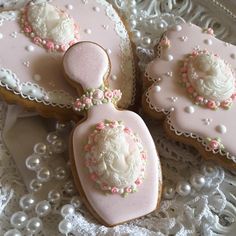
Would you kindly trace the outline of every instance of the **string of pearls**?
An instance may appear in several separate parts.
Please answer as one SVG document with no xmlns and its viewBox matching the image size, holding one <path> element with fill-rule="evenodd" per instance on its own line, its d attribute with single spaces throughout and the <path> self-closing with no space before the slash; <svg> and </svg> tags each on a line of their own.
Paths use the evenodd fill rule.
<svg viewBox="0 0 236 236">
<path fill-rule="evenodd" d="M 179 180 L 176 184 L 174 183 L 164 184 L 163 195 L 164 199 L 170 200 L 173 199 L 178 196 L 185 197 L 189 195 L 195 194 L 195 193 L 200 191 L 204 188 L 206 188 L 210 187 L 210 183 L 211 183 L 213 178 L 218 174 L 218 168 L 214 165 L 210 163 L 205 163 L 201 168 L 199 172 L 196 172 L 191 175 L 189 179 L 185 180 L 183 179 Z"/>
<path fill-rule="evenodd" d="M 35 144 L 32 155 L 26 158 L 25 164 L 27 169 L 35 172 L 35 178 L 31 180 L 29 185 L 30 193 L 25 195 L 20 198 L 19 203 L 21 210 L 13 214 L 10 219 L 10 223 L 13 228 L 4 233 L 4 236 L 11 236 L 36 235 L 43 231 L 43 219 L 51 214 L 61 214 L 62 219 L 58 226 L 59 232 L 66 235 L 71 232 L 73 228 L 71 222 L 67 220 L 67 216 L 76 212 L 74 211 L 82 205 L 79 197 L 76 193 L 74 185 L 68 170 L 68 164 L 65 168 L 66 163 L 64 159 L 67 149 L 66 143 L 68 139 L 68 134 L 71 129 L 69 124 L 65 124 L 57 123 L 55 132 L 50 132 L 47 136 L 45 142 Z M 39 192 L 44 191 L 44 185 L 51 182 L 58 188 L 48 190 L 47 199 L 40 199 Z M 65 198 L 69 199 L 68 204 L 62 205 L 62 202 L 65 203 Z M 61 206 L 61 211 L 57 211 Z M 59 163 L 56 167 L 55 163 Z"/>
</svg>

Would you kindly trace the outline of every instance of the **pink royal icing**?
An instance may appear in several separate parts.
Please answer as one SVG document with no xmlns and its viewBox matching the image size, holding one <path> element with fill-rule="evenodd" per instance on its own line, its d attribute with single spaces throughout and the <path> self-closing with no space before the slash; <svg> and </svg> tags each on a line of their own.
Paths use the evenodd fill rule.
<svg viewBox="0 0 236 236">
<path fill-rule="evenodd" d="M 162 112 L 167 115 L 167 120 L 171 130 L 178 135 L 183 135 L 195 139 L 203 145 L 206 151 L 217 153 L 236 163 L 236 147 L 232 141 L 236 134 L 235 132 L 236 128 L 234 118 L 236 115 L 236 107 L 234 103 L 235 97 L 235 78 L 236 61 L 231 55 L 236 53 L 236 47 L 215 38 L 212 29 L 208 30 L 203 30 L 195 25 L 186 23 L 181 25 L 181 30 L 169 29 L 165 34 L 166 39 L 169 43 L 170 47 L 161 46 L 161 53 L 160 58 L 156 58 L 147 66 L 146 73 L 147 77 L 155 83 L 147 90 L 146 99 L 151 109 L 157 112 Z M 168 55 L 173 56 L 172 60 L 168 60 Z M 185 86 L 180 87 L 179 83 Z"/>
</svg>

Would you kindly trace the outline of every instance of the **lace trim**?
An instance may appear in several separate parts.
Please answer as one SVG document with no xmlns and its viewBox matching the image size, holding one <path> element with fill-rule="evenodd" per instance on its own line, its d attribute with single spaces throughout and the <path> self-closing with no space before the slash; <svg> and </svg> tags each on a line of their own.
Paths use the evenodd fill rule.
<svg viewBox="0 0 236 236">
<path fill-rule="evenodd" d="M 181 136 L 182 135 L 186 137 L 194 139 L 203 145 L 203 146 L 207 152 L 212 152 L 215 154 L 221 154 L 219 155 L 224 156 L 228 159 L 236 163 L 236 157 L 234 156 L 229 152 L 225 149 L 220 148 L 216 149 L 212 149 L 209 145 L 209 141 L 205 138 L 193 133 L 184 132 L 177 130 L 174 126 L 171 121 L 170 114 L 171 110 L 166 110 L 160 107 L 154 106 L 151 102 L 149 98 L 149 93 L 152 87 L 152 85 L 148 90 L 145 95 L 146 97 L 146 101 L 148 104 L 150 109 L 160 113 L 162 113 L 168 117 L 166 117 L 168 125 L 170 126 L 170 130 L 174 132 L 177 136 Z M 156 81 L 153 79 L 152 81 L 155 83 Z M 149 78 L 150 80 L 150 77 L 146 78 L 148 79 Z"/>
</svg>

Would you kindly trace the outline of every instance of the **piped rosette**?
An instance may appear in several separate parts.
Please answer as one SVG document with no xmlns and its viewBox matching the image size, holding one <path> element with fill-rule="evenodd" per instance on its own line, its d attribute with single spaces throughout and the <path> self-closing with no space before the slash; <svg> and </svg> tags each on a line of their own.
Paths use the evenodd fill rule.
<svg viewBox="0 0 236 236">
<path fill-rule="evenodd" d="M 79 38 L 78 24 L 65 12 L 50 4 L 46 1 L 32 1 L 23 8 L 21 16 L 21 26 L 23 31 L 27 36 L 31 38 L 34 43 L 43 47 L 50 51 L 59 51 L 63 52 L 67 50 L 71 46 L 77 42 Z"/>
<path fill-rule="evenodd" d="M 205 50 L 195 50 L 192 54 L 188 55 L 183 61 L 183 65 L 180 70 L 181 74 L 180 82 L 186 89 L 189 95 L 193 98 L 194 102 L 198 105 L 202 105 L 210 109 L 214 110 L 220 107 L 225 109 L 229 109 L 236 97 L 235 80 L 235 75 L 229 64 L 223 60 L 216 54 L 212 54 Z"/>
<path fill-rule="evenodd" d="M 95 128 L 89 136 L 87 144 L 84 146 L 85 154 L 85 163 L 89 172 L 90 179 L 96 183 L 100 189 L 106 193 L 126 195 L 137 191 L 138 186 L 143 182 L 147 157 L 140 139 L 130 128 L 126 127 L 122 121 L 110 121 L 106 120 L 97 124 Z"/>
<path fill-rule="evenodd" d="M 90 109 L 91 107 L 102 104 L 106 104 L 110 102 L 114 104 L 116 104 L 121 98 L 122 94 L 120 90 L 111 90 L 103 85 L 96 89 L 87 89 L 83 95 L 75 101 L 74 106 L 74 110 L 78 112 L 79 112 Z"/>
</svg>

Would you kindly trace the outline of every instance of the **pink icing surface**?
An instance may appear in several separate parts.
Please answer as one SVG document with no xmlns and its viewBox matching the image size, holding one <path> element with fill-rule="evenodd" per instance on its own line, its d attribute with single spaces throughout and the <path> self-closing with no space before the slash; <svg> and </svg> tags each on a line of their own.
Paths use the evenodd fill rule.
<svg viewBox="0 0 236 236">
<path fill-rule="evenodd" d="M 234 140 L 236 125 L 234 117 L 236 116 L 236 102 L 234 101 L 232 106 L 229 110 L 219 109 L 215 111 L 200 106 L 194 105 L 192 100 L 188 95 L 185 88 L 181 87 L 178 83 L 179 76 L 179 61 L 184 59 L 185 55 L 191 53 L 196 46 L 199 46 L 201 50 L 207 49 L 209 52 L 216 53 L 223 59 L 231 65 L 232 69 L 236 72 L 236 61 L 231 55 L 236 52 L 236 47 L 232 45 L 228 45 L 208 34 L 203 32 L 199 27 L 183 23 L 181 31 L 169 30 L 166 34 L 170 41 L 171 47 L 166 51 L 174 57 L 172 61 L 167 61 L 163 59 L 156 59 L 149 64 L 146 71 L 149 77 L 153 79 L 162 78 L 161 82 L 158 85 L 162 88 L 158 93 L 153 85 L 149 90 L 149 95 L 150 103 L 156 108 L 168 110 L 173 107 L 174 109 L 170 114 L 170 120 L 176 130 L 183 132 L 193 133 L 203 137 L 212 137 L 210 138 L 220 137 L 224 146 L 231 154 L 236 155 L 236 146 L 232 140 Z M 223 125 L 227 128 L 227 132 L 223 134 L 216 131 L 216 126 Z M 192 114 L 188 113 L 183 109 L 188 106 L 193 106 L 195 111 Z M 204 124 L 203 119 L 212 119 L 209 125 Z M 211 46 L 205 43 L 205 39 L 210 39 L 212 42 Z M 180 39 L 185 35 L 189 38 L 185 42 Z M 172 101 L 171 97 L 177 97 L 176 103 Z M 167 72 L 172 72 L 172 77 L 166 75 Z"/>
<path fill-rule="evenodd" d="M 88 112 L 88 117 L 86 121 L 76 127 L 73 133 L 72 145 L 75 161 L 76 168 L 83 190 L 90 204 L 96 213 L 109 225 L 113 225 L 139 217 L 149 213 L 155 209 L 157 205 L 157 200 L 159 197 L 161 174 L 160 163 L 158 159 L 154 142 L 143 120 L 135 113 L 128 111 L 119 111 L 115 109 L 113 104 L 108 104 L 104 105 L 100 105 L 95 107 Z M 133 132 L 138 134 L 147 153 L 147 163 L 144 182 L 138 187 L 138 192 L 130 194 L 125 198 L 117 194 L 110 194 L 106 195 L 100 190 L 95 187 L 93 182 L 89 178 L 89 174 L 86 169 L 83 154 L 83 148 L 87 141 L 88 136 L 93 130 L 95 125 L 101 121 L 106 119 L 111 120 L 123 121 L 126 127 L 130 127 Z"/>
<path fill-rule="evenodd" d="M 80 43 L 75 45 L 69 49 L 65 55 L 63 63 L 64 69 L 69 78 L 75 82 L 80 84 L 84 89 L 93 88 L 98 88 L 103 82 L 103 77 L 109 69 L 109 60 L 107 55 L 105 51 L 100 47 L 95 44 L 84 42 L 86 43 Z"/>
<path fill-rule="evenodd" d="M 1 53 L 0 60 L 0 67 L 6 68 L 12 70 L 22 82 L 34 82 L 48 91 L 57 90 L 62 90 L 74 96 L 76 95 L 74 88 L 71 88 L 64 79 L 61 66 L 63 53 L 49 53 L 43 48 L 34 44 L 31 40 L 22 33 L 18 19 L 14 21 L 5 21 L 0 28 L 0 33 L 2 33 L 3 37 L 0 41 L 0 49 Z M 79 23 L 79 29 L 80 41 L 93 41 L 101 45 L 106 49 L 110 49 L 111 53 L 109 56 L 112 62 L 112 68 L 111 75 L 116 75 L 117 79 L 109 81 L 112 88 L 121 88 L 123 83 L 124 75 L 121 69 L 122 60 L 122 56 L 120 48 L 121 39 L 115 30 L 116 24 L 106 15 L 106 7 L 94 1 L 89 1 L 85 5 L 82 1 L 76 0 L 54 0 L 52 4 L 67 12 L 75 21 Z M 26 46 L 33 45 L 35 49 L 33 52 L 26 51 Z M 39 74 L 43 78 L 39 81 L 34 80 L 34 74 Z M 126 92 L 129 94 L 133 94 L 132 85 Z M 15 39 L 10 35 L 14 32 L 18 32 L 17 36 Z M 73 9 L 69 10 L 65 7 L 69 5 L 73 5 Z M 30 63 L 28 69 L 23 63 L 28 61 Z M 91 34 L 85 32 L 87 28 L 91 30 Z M 96 7 L 100 9 L 98 12 L 93 9 Z M 107 30 L 102 26 L 108 26 Z M 127 101 L 129 104 L 131 101 Z"/>
</svg>

